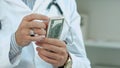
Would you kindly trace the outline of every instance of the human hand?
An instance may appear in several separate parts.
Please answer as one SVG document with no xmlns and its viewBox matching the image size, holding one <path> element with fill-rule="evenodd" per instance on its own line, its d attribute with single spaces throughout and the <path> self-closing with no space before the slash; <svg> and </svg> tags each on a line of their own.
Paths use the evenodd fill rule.
<svg viewBox="0 0 120 68">
<path fill-rule="evenodd" d="M 43 38 L 45 37 L 46 31 L 46 23 L 48 23 L 49 18 L 43 15 L 37 14 L 30 14 L 32 15 L 25 16 L 22 21 L 15 34 L 16 41 L 18 45 L 22 46 L 26 46 L 27 45 L 32 41 L 39 41 Z M 32 30 L 36 35 L 37 36 L 30 36 L 30 31 Z M 36 20 L 41 20 L 44 22 L 34 21 Z"/>
<path fill-rule="evenodd" d="M 64 42 L 57 39 L 47 38 L 45 38 L 45 39 L 39 42 L 36 42 L 36 45 L 39 46 L 41 46 L 36 48 L 38 52 L 38 54 L 42 59 L 51 64 L 55 67 L 59 67 L 64 65 L 66 62 L 68 58 L 68 54 L 67 50 L 66 45 Z"/>
</svg>

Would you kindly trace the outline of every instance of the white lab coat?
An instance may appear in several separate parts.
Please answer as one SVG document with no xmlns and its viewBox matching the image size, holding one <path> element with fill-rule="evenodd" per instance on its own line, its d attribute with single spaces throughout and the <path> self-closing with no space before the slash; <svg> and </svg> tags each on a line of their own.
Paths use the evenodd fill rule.
<svg viewBox="0 0 120 68">
<path fill-rule="evenodd" d="M 35 47 L 36 45 L 33 43 L 26 47 L 24 47 L 21 54 L 17 56 L 16 60 L 17 61 L 13 63 L 15 64 L 11 64 L 9 60 L 9 56 L 10 44 L 11 35 L 16 31 L 23 17 L 29 14 L 34 13 L 44 14 L 49 16 L 51 14 L 50 12 L 54 12 L 52 14 L 54 13 L 55 9 L 49 10 L 51 11 L 49 12 L 47 11 L 46 10 L 47 5 L 49 4 L 51 0 L 43 0 L 43 2 L 40 1 L 42 0 L 36 0 L 35 6 L 34 6 L 33 10 L 31 10 L 20 0 L 0 0 L 0 20 L 2 24 L 2 29 L 0 31 L 0 68 L 34 68 L 53 68 L 52 65 L 46 62 L 40 58 L 37 54 Z M 62 10 L 64 14 L 65 20 L 64 26 L 61 37 L 62 40 L 66 40 L 69 44 L 67 46 L 68 51 L 72 59 L 72 68 L 90 68 L 90 64 L 88 59 L 87 59 L 83 42 L 81 31 L 79 26 L 80 24 L 80 17 L 76 10 L 76 5 L 75 0 L 57 0 L 58 3 Z"/>
</svg>

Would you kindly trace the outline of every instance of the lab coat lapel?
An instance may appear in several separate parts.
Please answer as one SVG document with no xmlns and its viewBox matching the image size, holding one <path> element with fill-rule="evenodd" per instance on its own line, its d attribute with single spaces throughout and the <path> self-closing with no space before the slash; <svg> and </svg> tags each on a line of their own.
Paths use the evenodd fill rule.
<svg viewBox="0 0 120 68">
<path fill-rule="evenodd" d="M 40 6 L 41 2 L 40 0 L 36 0 L 36 1 L 33 7 L 33 10 L 32 10 L 23 2 L 21 1 L 23 0 L 5 0 L 9 3 L 14 4 L 26 9 L 27 9 L 33 13 L 37 10 L 38 10 L 39 6 Z"/>
<path fill-rule="evenodd" d="M 57 4 L 58 3 L 60 7 L 63 12 L 64 19 L 65 19 L 63 27 L 64 27 L 62 33 L 61 32 L 61 36 L 60 40 L 65 40 L 66 38 L 66 36 L 68 32 L 70 26 L 70 22 L 68 10 L 64 7 L 66 6 L 65 1 L 61 0 L 57 0 Z"/>
<path fill-rule="evenodd" d="M 40 1 L 42 0 L 36 0 L 36 1 L 33 8 L 33 12 L 37 11 L 42 2 Z"/>
<path fill-rule="evenodd" d="M 68 11 L 65 7 L 66 7 L 66 4 L 64 0 L 57 0 L 57 4 L 58 3 L 60 7 L 63 12 L 63 15 L 67 21 L 68 22 L 69 22 L 69 18 Z"/>
<path fill-rule="evenodd" d="M 23 8 L 31 10 L 27 7 L 29 6 L 26 6 L 24 2 L 21 1 L 23 0 L 6 0 L 6 2 L 8 2 L 10 4 L 14 4 Z"/>
</svg>

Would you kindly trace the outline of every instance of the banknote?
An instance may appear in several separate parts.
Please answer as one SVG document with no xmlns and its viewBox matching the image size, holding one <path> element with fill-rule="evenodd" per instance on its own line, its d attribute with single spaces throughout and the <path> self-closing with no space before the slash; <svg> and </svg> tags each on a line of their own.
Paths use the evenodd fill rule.
<svg viewBox="0 0 120 68">
<path fill-rule="evenodd" d="M 51 19 L 50 17 L 50 21 L 48 25 L 47 34 L 48 39 L 49 38 L 53 38 L 60 39 L 60 37 L 63 27 L 64 21 L 64 17 L 52 17 Z"/>
</svg>

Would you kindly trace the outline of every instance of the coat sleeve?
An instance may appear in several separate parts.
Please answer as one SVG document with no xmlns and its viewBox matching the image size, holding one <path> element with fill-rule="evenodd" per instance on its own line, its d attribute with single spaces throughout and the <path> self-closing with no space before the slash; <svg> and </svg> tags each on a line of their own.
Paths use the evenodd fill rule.
<svg viewBox="0 0 120 68">
<path fill-rule="evenodd" d="M 16 61 L 12 64 L 10 61 L 9 55 L 10 47 L 11 38 L 10 29 L 5 28 L 7 29 L 2 28 L 0 31 L 0 68 L 10 68 L 15 66 L 18 65 L 18 64 L 20 60 L 20 56 L 19 54 L 16 58 Z M 3 22 L 2 23 L 3 25 Z"/>
<path fill-rule="evenodd" d="M 71 10 L 70 19 L 70 24 L 69 28 L 70 26 L 69 32 L 66 38 L 66 40 L 68 44 L 67 46 L 68 50 L 69 53 L 72 59 L 72 68 L 91 68 L 90 65 L 90 63 L 86 55 L 86 53 L 83 41 L 82 34 L 80 26 L 80 16 L 77 11 L 75 0 L 71 0 L 70 4 L 70 8 L 73 8 L 69 10 Z"/>
<path fill-rule="evenodd" d="M 0 21 L 1 25 L 0 34 L 0 68 L 11 68 L 18 64 L 18 63 L 11 64 L 9 57 L 10 46 L 12 31 L 10 22 L 6 21 L 8 20 L 6 19 L 4 13 L 5 15 L 4 7 L 2 6 L 5 6 L 4 3 L 5 5 L 4 0 L 0 0 Z M 16 60 L 18 61 L 21 59 Z"/>
<path fill-rule="evenodd" d="M 2 17 L 3 19 L 2 9 L 2 5 L 3 7 L 2 2 L 4 0 L 0 0 L 0 21 L 1 25 L 0 34 L 0 68 L 10 68 L 11 64 L 10 65 L 8 54 L 9 54 L 9 50 L 10 46 L 9 47 L 10 41 L 10 35 L 7 35 L 10 33 L 6 31 L 5 30 L 3 26 Z M 7 29 L 6 28 L 6 30 L 7 30 Z"/>
<path fill-rule="evenodd" d="M 10 41 L 8 36 L 5 36 L 4 33 L 3 31 L 3 34 L 0 30 L 0 39 L 1 37 L 0 42 L 0 68 L 7 68 L 11 67 L 11 65 L 9 61 L 9 56 L 8 58 L 9 51 L 10 45 L 9 47 L 10 42 L 8 41 Z"/>
<path fill-rule="evenodd" d="M 15 63 L 11 64 L 9 56 L 10 46 L 11 39 L 11 35 L 9 31 L 11 31 L 3 28 L 0 30 L 0 68 L 11 68 L 15 66 L 19 63 L 20 59 L 19 60 L 20 56 L 20 55 L 15 58 L 17 59 Z M 3 22 L 2 21 L 2 23 L 3 23 Z"/>
</svg>

